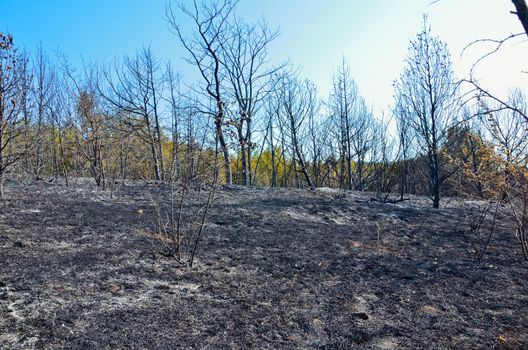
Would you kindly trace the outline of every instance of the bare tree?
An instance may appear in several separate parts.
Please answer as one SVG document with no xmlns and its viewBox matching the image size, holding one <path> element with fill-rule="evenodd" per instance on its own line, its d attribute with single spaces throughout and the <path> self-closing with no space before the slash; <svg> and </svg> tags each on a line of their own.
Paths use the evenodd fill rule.
<svg viewBox="0 0 528 350">
<path fill-rule="evenodd" d="M 376 123 L 372 112 L 363 99 L 359 98 L 357 102 L 355 111 L 351 125 L 352 125 L 352 150 L 355 156 L 355 173 L 353 179 L 354 186 L 356 190 L 361 191 L 365 190 L 367 178 L 369 175 L 365 168 L 368 161 L 368 157 L 372 150 L 376 141 L 379 141 L 374 134 L 376 130 Z"/>
<path fill-rule="evenodd" d="M 221 55 L 221 44 L 225 38 L 227 22 L 239 0 L 215 0 L 204 2 L 193 0 L 192 4 L 188 9 L 183 2 L 178 7 L 193 23 L 195 30 L 189 38 L 185 36 L 178 21 L 178 16 L 171 3 L 166 8 L 166 18 L 183 46 L 188 52 L 190 57 L 187 61 L 197 67 L 205 85 L 204 89 L 206 93 L 215 103 L 215 110 L 214 114 L 216 138 L 219 142 L 223 156 L 226 185 L 231 183 L 231 169 L 228 145 L 224 135 L 225 111 L 226 103 L 222 86 L 223 76 L 221 70 L 222 66 Z"/>
<path fill-rule="evenodd" d="M 58 153 L 60 165 L 66 186 L 69 186 L 68 169 L 66 163 L 65 126 L 71 123 L 72 115 L 69 104 L 70 102 L 67 93 L 66 87 L 58 78 L 54 80 L 53 88 L 51 92 L 50 104 L 49 105 L 50 121 L 52 128 L 58 132 L 56 132 L 58 143 Z"/>
<path fill-rule="evenodd" d="M 0 33 L 0 199 L 4 198 L 3 183 L 4 185 L 5 174 L 9 167 L 17 163 L 28 151 L 26 147 L 17 147 L 17 143 L 22 136 L 25 135 L 25 129 L 28 125 L 27 120 L 21 112 L 21 105 L 20 100 L 28 93 L 23 89 L 29 86 L 25 82 L 28 78 L 28 74 L 25 70 L 28 64 L 24 64 L 23 59 L 18 53 L 13 43 L 13 37 L 9 34 L 4 34 Z"/>
<path fill-rule="evenodd" d="M 479 113 L 481 121 L 487 130 L 497 148 L 498 153 L 510 164 L 526 166 L 528 163 L 528 133 L 527 124 L 522 115 L 526 113 L 528 107 L 525 94 L 519 89 L 515 89 L 511 93 L 507 103 L 514 109 L 501 109 L 498 107 L 490 107 L 483 98 L 479 98 Z"/>
<path fill-rule="evenodd" d="M 413 131 L 410 124 L 410 121 L 412 117 L 412 109 L 409 109 L 409 106 L 397 96 L 397 99 L 395 103 L 395 107 L 393 112 L 395 116 L 398 139 L 398 159 L 400 163 L 399 170 L 399 174 L 400 182 L 399 186 L 400 196 L 400 200 L 403 200 L 405 193 L 409 193 L 409 162 L 411 158 L 413 143 Z"/>
<path fill-rule="evenodd" d="M 310 80 L 301 81 L 296 77 L 289 77 L 283 78 L 281 86 L 281 103 L 282 111 L 281 116 L 289 138 L 292 149 L 293 168 L 298 187 L 299 183 L 297 176 L 297 162 L 301 168 L 300 169 L 308 187 L 313 188 L 313 183 L 310 177 L 301 142 L 302 140 L 307 121 L 315 110 L 318 103 L 315 85 Z"/>
<path fill-rule="evenodd" d="M 240 147 L 241 163 L 241 175 L 242 185 L 246 186 L 252 183 L 252 168 L 251 161 L 253 121 L 260 103 L 269 91 L 270 77 L 278 68 L 268 68 L 268 46 L 278 35 L 277 31 L 272 31 L 264 20 L 257 24 L 246 24 L 240 18 L 235 18 L 229 25 L 226 38 L 222 43 L 222 53 L 221 60 L 230 84 L 229 95 L 237 102 L 238 110 L 230 124 L 235 127 L 238 142 Z"/>
<path fill-rule="evenodd" d="M 165 167 L 163 157 L 160 103 L 164 81 L 161 76 L 159 63 L 155 58 L 150 48 L 144 48 L 133 57 L 126 56 L 122 62 L 123 66 L 119 67 L 119 62 L 115 62 L 112 71 L 107 68 L 104 72 L 105 81 L 107 89 L 99 88 L 100 95 L 116 109 L 127 113 L 120 114 L 126 118 L 121 121 L 135 132 L 149 146 L 151 157 L 154 177 L 157 181 L 165 179 Z"/>
<path fill-rule="evenodd" d="M 180 150 L 179 146 L 181 141 L 180 138 L 180 131 L 181 115 L 183 111 L 181 107 L 181 94 L 179 90 L 179 85 L 181 80 L 181 76 L 175 72 L 172 66 L 168 64 L 166 73 L 169 92 L 169 96 L 167 100 L 170 106 L 171 124 L 172 148 L 172 173 L 171 177 L 172 181 L 177 180 L 180 175 Z"/>
<path fill-rule="evenodd" d="M 391 119 L 385 119 L 384 114 L 381 119 L 374 122 L 372 132 L 373 138 L 370 158 L 371 178 L 370 183 L 367 185 L 375 190 L 379 197 L 383 196 L 382 201 L 388 201 L 389 194 L 392 192 L 393 186 L 396 180 L 395 172 L 397 164 L 396 160 L 397 156 L 394 152 L 396 148 L 395 145 L 396 141 L 389 130 Z M 403 201 L 405 199 L 400 197 L 397 201 L 391 200 L 391 202 Z"/>
<path fill-rule="evenodd" d="M 322 162 L 323 153 L 323 149 L 329 135 L 329 131 L 324 128 L 324 120 L 322 120 L 320 113 L 321 105 L 318 100 L 316 103 L 310 105 L 312 109 L 308 115 L 307 130 L 305 135 L 307 146 L 309 159 L 311 163 L 311 178 L 313 181 L 313 187 L 315 188 L 321 185 L 323 173 L 320 166 Z"/>
<path fill-rule="evenodd" d="M 103 162 L 102 150 L 103 136 L 105 120 L 105 115 L 97 110 L 97 97 L 93 91 L 87 90 L 81 90 L 78 97 L 77 113 L 79 117 L 79 122 L 80 132 L 76 140 L 78 145 L 79 150 L 89 162 L 91 173 L 96 182 L 97 186 L 101 186 L 105 188 L 105 170 Z"/>
<path fill-rule="evenodd" d="M 48 58 L 44 52 L 41 44 L 37 50 L 34 63 L 35 87 L 33 90 L 36 103 L 36 121 L 35 157 L 35 166 L 34 171 L 36 178 L 40 178 L 44 164 L 43 163 L 44 144 L 46 135 L 45 128 L 46 121 L 50 118 L 49 114 L 50 108 L 51 91 L 54 78 L 54 71 L 50 66 Z"/>
<path fill-rule="evenodd" d="M 330 96 L 329 107 L 332 118 L 336 126 L 336 131 L 338 139 L 340 159 L 340 163 L 339 184 L 340 188 L 346 188 L 351 191 L 353 187 L 352 170 L 352 139 L 353 135 L 352 126 L 352 119 L 356 111 L 354 110 L 358 97 L 358 90 L 356 85 L 350 74 L 350 69 L 347 62 L 343 58 L 333 79 L 333 87 Z"/>
<path fill-rule="evenodd" d="M 266 128 L 266 132 L 271 161 L 271 176 L 270 183 L 271 187 L 277 187 L 278 185 L 279 176 L 278 169 L 281 156 L 280 152 L 284 153 L 284 150 L 278 146 L 280 143 L 280 130 L 278 130 L 277 125 L 280 121 L 281 109 L 281 102 L 280 95 L 275 88 L 267 97 L 266 102 L 265 114 L 267 115 Z M 280 81 L 276 75 L 275 75 L 272 80 L 276 83 Z"/>
<path fill-rule="evenodd" d="M 147 88 L 150 94 L 149 104 L 153 120 L 155 137 L 154 135 L 155 143 L 156 143 L 161 176 L 160 175 L 161 180 L 165 180 L 166 175 L 164 157 L 162 144 L 163 144 L 161 125 L 160 104 L 161 96 L 163 92 L 158 90 L 163 88 L 165 77 L 160 76 L 160 65 L 158 61 L 154 56 L 149 46 L 142 49 L 140 56 L 147 76 Z"/>
<path fill-rule="evenodd" d="M 432 35 L 430 28 L 424 20 L 424 28 L 410 44 L 408 57 L 406 59 L 406 66 L 400 78 L 395 84 L 397 99 L 401 100 L 402 108 L 409 111 L 409 124 L 417 137 L 417 144 L 426 156 L 429 170 L 429 186 L 434 208 L 439 208 L 440 202 L 441 188 L 443 183 L 449 175 L 443 172 L 444 164 L 440 154 L 442 144 L 445 140 L 447 131 L 455 116 L 455 104 L 458 85 L 454 77 L 451 64 L 450 55 L 446 45 L 439 38 Z"/>
</svg>

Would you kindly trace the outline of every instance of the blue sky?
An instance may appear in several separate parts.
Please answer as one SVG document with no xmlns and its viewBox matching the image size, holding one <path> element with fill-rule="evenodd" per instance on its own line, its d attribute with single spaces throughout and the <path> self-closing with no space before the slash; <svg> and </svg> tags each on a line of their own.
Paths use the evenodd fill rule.
<svg viewBox="0 0 528 350">
<path fill-rule="evenodd" d="M 349 61 L 352 73 L 365 97 L 379 114 L 392 103 L 392 82 L 401 72 L 409 41 L 421 27 L 423 13 L 427 12 L 433 29 L 450 47 L 457 74 L 461 77 L 465 75 L 471 62 L 486 50 L 484 46 L 476 46 L 460 58 L 461 49 L 470 42 L 480 38 L 499 38 L 523 30 L 515 17 L 508 12 L 512 9 L 511 0 L 443 0 L 431 6 L 431 0 L 241 0 L 237 11 L 240 16 L 251 21 L 264 17 L 272 27 L 280 29 L 281 36 L 273 43 L 270 51 L 272 60 L 277 63 L 289 57 L 302 71 L 302 75 L 315 81 L 322 97 L 326 97 L 330 88 L 332 73 L 343 55 Z M 45 50 L 51 52 L 58 48 L 69 56 L 73 64 L 80 65 L 81 59 L 102 61 L 132 53 L 143 45 L 151 45 L 154 52 L 161 58 L 173 61 L 189 83 L 197 77 L 195 70 L 181 59 L 185 54 L 175 37 L 168 29 L 164 16 L 165 0 L 0 0 L 2 15 L 0 30 L 12 32 L 19 46 L 34 49 L 41 41 Z M 484 83 L 500 93 L 506 93 L 508 87 L 519 86 L 526 89 L 528 76 L 520 72 L 528 69 L 528 43 L 524 42 L 510 46 L 483 64 L 478 72 Z"/>
</svg>

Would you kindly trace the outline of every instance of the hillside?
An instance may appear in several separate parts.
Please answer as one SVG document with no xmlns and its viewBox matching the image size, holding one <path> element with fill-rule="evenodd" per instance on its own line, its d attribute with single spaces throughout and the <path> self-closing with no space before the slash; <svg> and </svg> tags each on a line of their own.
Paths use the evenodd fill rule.
<svg viewBox="0 0 528 350">
<path fill-rule="evenodd" d="M 342 194 L 328 189 L 309 191 L 287 189 L 221 189 L 213 206 L 192 269 L 180 267 L 174 260 L 158 253 L 154 232 L 156 217 L 150 193 L 169 190 L 139 183 L 123 186 L 114 198 L 85 181 L 78 180 L 71 187 L 45 182 L 6 181 L 6 200 L 0 203 L 0 348 L 5 349 L 332 349 L 411 349 L 528 348 L 528 270 L 515 237 L 502 213 L 485 256 L 477 261 L 489 235 L 489 219 L 480 231 L 471 231 L 470 224 L 482 203 L 452 199 L 446 209 L 434 210 L 427 199 L 416 197 L 398 204 L 386 204 L 371 200 L 372 194 L 355 192 Z M 196 212 L 199 202 L 186 202 L 185 211 Z"/>
</svg>

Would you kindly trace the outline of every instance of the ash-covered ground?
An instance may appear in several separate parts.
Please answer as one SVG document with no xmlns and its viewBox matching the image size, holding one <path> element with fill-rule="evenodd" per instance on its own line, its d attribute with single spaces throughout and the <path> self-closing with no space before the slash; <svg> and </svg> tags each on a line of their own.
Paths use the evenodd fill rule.
<svg viewBox="0 0 528 350">
<path fill-rule="evenodd" d="M 484 202 L 449 199 L 447 208 L 433 210 L 426 198 L 415 197 L 395 205 L 371 200 L 372 193 L 342 193 L 324 188 L 313 191 L 274 189 L 220 189 L 202 235 L 193 269 L 182 267 L 173 259 L 161 255 L 155 233 L 157 216 L 153 202 L 166 190 L 139 183 L 121 186 L 114 198 L 82 179 L 72 186 L 43 182 L 6 181 L 6 199 L 0 203 L 0 349 L 373 349 L 528 349 L 528 268 L 505 211 L 501 209 L 486 254 L 478 260 L 488 238 L 492 221 L 489 215 L 479 230 L 472 230 Z M 198 217 L 204 195 L 192 190 L 183 210 Z"/>
</svg>

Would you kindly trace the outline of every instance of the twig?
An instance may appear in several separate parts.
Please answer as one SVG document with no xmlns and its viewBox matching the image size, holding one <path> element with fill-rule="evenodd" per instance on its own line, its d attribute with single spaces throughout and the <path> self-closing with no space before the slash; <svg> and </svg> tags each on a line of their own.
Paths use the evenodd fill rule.
<svg viewBox="0 0 528 350">
<path fill-rule="evenodd" d="M 477 262 L 480 262 L 487 250 L 493 233 L 495 228 L 497 215 L 499 206 L 499 203 L 497 202 L 495 210 L 491 228 L 490 227 L 490 232 L 487 240 L 483 250 L 479 256 Z"/>
</svg>

